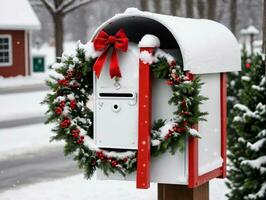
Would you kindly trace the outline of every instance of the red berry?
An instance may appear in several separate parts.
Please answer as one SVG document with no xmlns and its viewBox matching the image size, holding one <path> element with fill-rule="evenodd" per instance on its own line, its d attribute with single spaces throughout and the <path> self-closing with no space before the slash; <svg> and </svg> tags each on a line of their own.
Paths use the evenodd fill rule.
<svg viewBox="0 0 266 200">
<path fill-rule="evenodd" d="M 66 77 L 67 80 L 70 80 L 73 76 L 73 75 L 72 71 L 68 71 Z"/>
<path fill-rule="evenodd" d="M 79 135 L 80 131 L 79 129 L 73 129 L 72 128 L 71 133 L 78 133 Z"/>
<path fill-rule="evenodd" d="M 126 162 L 128 161 L 128 158 L 124 158 L 123 161 Z"/>
<path fill-rule="evenodd" d="M 167 82 L 168 85 L 173 85 L 173 81 L 169 80 Z"/>
<path fill-rule="evenodd" d="M 177 82 L 180 82 L 180 77 L 176 76 L 175 79 Z"/>
<path fill-rule="evenodd" d="M 111 166 L 114 167 L 118 164 L 117 163 L 116 161 L 111 161 Z"/>
<path fill-rule="evenodd" d="M 106 158 L 103 156 L 98 157 L 101 159 L 99 160 L 104 160 Z"/>
<path fill-rule="evenodd" d="M 170 64 L 171 68 L 172 67 L 176 66 L 176 61 L 174 59 Z"/>
<path fill-rule="evenodd" d="M 60 127 L 63 128 L 68 128 L 69 127 L 71 123 L 69 119 L 65 119 L 61 122 Z"/>
<path fill-rule="evenodd" d="M 70 106 L 72 110 L 76 108 L 76 101 L 75 100 L 71 100 L 70 102 Z"/>
<path fill-rule="evenodd" d="M 84 142 L 85 141 L 78 139 L 80 140 L 77 140 L 78 145 L 79 144 L 83 144 Z"/>
<path fill-rule="evenodd" d="M 182 133 L 186 131 L 186 128 L 184 127 L 180 127 L 179 130 L 180 133 Z"/>
<path fill-rule="evenodd" d="M 169 136 L 171 136 L 173 132 L 174 131 L 170 130 L 168 132 Z"/>
<path fill-rule="evenodd" d="M 58 84 L 63 86 L 67 86 L 68 84 L 68 80 L 64 79 L 62 80 L 58 80 Z"/>
<path fill-rule="evenodd" d="M 58 115 L 60 115 L 62 112 L 63 111 L 61 107 L 57 107 L 55 110 L 55 113 Z"/>
<path fill-rule="evenodd" d="M 75 129 L 71 130 L 71 131 L 73 138 L 78 139 L 76 138 L 80 138 L 79 137 L 80 130 L 79 129 Z"/>
<path fill-rule="evenodd" d="M 181 104 L 183 109 L 186 109 L 187 107 L 186 101 L 184 99 Z"/>
<path fill-rule="evenodd" d="M 104 159 L 104 155 L 102 151 L 98 152 L 96 152 L 96 156 L 102 160 Z"/>
<path fill-rule="evenodd" d="M 182 125 L 185 126 L 187 126 L 188 122 L 189 121 L 184 120 L 186 121 L 183 121 Z"/>
<path fill-rule="evenodd" d="M 194 79 L 194 75 L 192 73 L 188 72 L 187 72 L 185 77 L 185 81 L 186 80 L 192 81 Z"/>
<path fill-rule="evenodd" d="M 61 101 L 59 105 L 62 109 L 65 105 L 65 101 Z"/>
<path fill-rule="evenodd" d="M 186 111 L 182 111 L 182 115 L 183 114 L 187 116 L 191 115 L 190 114 L 190 112 Z"/>
<path fill-rule="evenodd" d="M 80 136 L 80 140 L 84 140 L 84 136 Z"/>
<path fill-rule="evenodd" d="M 246 63 L 245 66 L 248 70 L 251 66 L 251 64 L 250 63 Z"/>
<path fill-rule="evenodd" d="M 178 126 L 175 126 L 173 129 L 174 132 L 178 132 Z"/>
</svg>

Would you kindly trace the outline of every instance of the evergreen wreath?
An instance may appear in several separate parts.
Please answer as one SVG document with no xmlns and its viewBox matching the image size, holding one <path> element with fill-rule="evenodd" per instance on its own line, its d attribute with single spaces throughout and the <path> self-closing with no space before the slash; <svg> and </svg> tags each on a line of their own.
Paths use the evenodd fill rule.
<svg viewBox="0 0 266 200">
<path fill-rule="evenodd" d="M 74 154 L 74 158 L 78 163 L 80 168 L 84 169 L 87 178 L 91 177 L 95 170 L 99 168 L 103 170 L 105 174 L 119 172 L 123 175 L 136 171 L 137 151 L 121 151 L 123 150 L 112 151 L 104 149 L 100 149 L 93 143 L 93 112 L 88 106 L 93 90 L 93 73 L 92 69 L 96 59 L 100 55 L 94 51 L 93 44 L 89 42 L 86 46 L 78 43 L 75 56 L 71 56 L 63 55 L 60 63 L 53 64 L 53 68 L 56 73 L 47 80 L 47 84 L 52 90 L 44 99 L 43 103 L 48 105 L 47 116 L 47 122 L 56 124 L 52 130 L 55 134 L 50 140 L 64 140 L 65 144 L 64 149 L 65 155 Z M 200 112 L 199 106 L 206 98 L 200 95 L 200 89 L 203 84 L 198 76 L 182 71 L 182 60 L 177 60 L 169 59 L 169 55 L 158 49 L 154 55 L 150 55 L 153 59 L 150 65 L 155 78 L 164 79 L 173 92 L 173 96 L 169 99 L 169 104 L 175 105 L 174 118 L 169 120 L 161 119 L 154 122 L 151 131 L 151 156 L 156 156 L 165 152 L 169 149 L 173 155 L 178 150 L 183 151 L 186 137 L 200 137 L 199 133 L 192 127 L 208 113 Z"/>
</svg>

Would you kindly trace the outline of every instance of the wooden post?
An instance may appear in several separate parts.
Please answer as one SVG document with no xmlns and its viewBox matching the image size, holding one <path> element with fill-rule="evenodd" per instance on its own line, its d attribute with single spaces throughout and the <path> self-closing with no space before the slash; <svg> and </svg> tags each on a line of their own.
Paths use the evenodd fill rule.
<svg viewBox="0 0 266 200">
<path fill-rule="evenodd" d="M 181 186 L 183 185 L 164 184 L 158 184 L 158 200 L 209 200 L 209 182 L 206 183 L 201 185 L 195 188 L 188 188 L 188 186 L 187 185 Z"/>
</svg>

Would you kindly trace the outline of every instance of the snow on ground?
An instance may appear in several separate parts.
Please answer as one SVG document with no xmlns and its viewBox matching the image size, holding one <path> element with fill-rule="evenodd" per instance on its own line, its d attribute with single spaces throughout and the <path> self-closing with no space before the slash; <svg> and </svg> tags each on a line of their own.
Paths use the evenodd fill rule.
<svg viewBox="0 0 266 200">
<path fill-rule="evenodd" d="M 31 76 L 27 76 L 27 77 L 20 76 L 5 78 L 0 76 L 0 91 L 1 89 L 5 89 L 8 87 L 21 87 L 31 85 L 41 84 L 44 85 L 45 81 L 48 77 L 50 74 L 54 74 L 54 72 L 48 68 L 50 66 L 55 63 L 55 48 L 52 46 L 47 45 L 49 44 L 45 44 L 39 48 L 32 48 L 32 56 L 37 55 L 41 55 L 45 57 L 45 73 L 32 73 Z M 64 45 L 65 53 L 69 54 L 73 54 L 74 53 L 77 46 L 77 42 L 66 42 Z"/>
<path fill-rule="evenodd" d="M 17 87 L 21 87 L 31 85 L 40 85 L 38 84 L 44 85 L 45 83 L 45 81 L 48 77 L 50 73 L 35 73 L 30 76 L 26 77 L 22 76 L 11 77 L 7 78 L 0 77 L 0 91 L 1 89 L 5 89 L 8 87 L 13 87 L 11 88 Z"/>
<path fill-rule="evenodd" d="M 1 110 L 0 115 L 0 121 L 5 121 L 18 119 L 36 116 L 40 116 L 44 115 L 45 111 L 46 111 L 47 107 L 40 104 L 40 103 L 44 98 L 47 92 L 32 92 L 30 93 L 23 93 L 13 94 L 1 95 L 0 102 L 1 107 L 0 105 Z"/>
<path fill-rule="evenodd" d="M 31 185 L 14 190 L 9 190 L 4 192 L 0 194 L 0 200 L 12 200 L 16 199 L 23 200 L 70 200 L 74 199 L 83 200 L 157 200 L 157 184 L 151 184 L 151 188 L 147 190 L 137 190 L 135 187 L 135 182 L 111 181 L 98 181 L 93 178 L 93 180 L 85 180 L 82 175 L 75 175 L 75 176 L 53 181 L 38 183 L 34 185 Z M 226 199 L 224 195 L 225 189 L 224 182 L 221 180 L 212 180 L 210 186 L 210 200 L 224 200 Z"/>
<path fill-rule="evenodd" d="M 52 126 L 50 125 L 39 124 L 35 125 L 25 126 L 20 127 L 3 129 L 0 129 L 0 159 L 4 159 L 15 155 L 20 155 L 22 154 L 35 152 L 41 150 L 45 148 L 50 148 L 61 145 L 64 143 L 62 142 L 54 142 L 50 143 L 50 138 L 53 134 L 51 131 Z"/>
<path fill-rule="evenodd" d="M 211 180 L 210 183 L 209 187 L 210 193 L 210 200 L 225 200 L 227 199 L 225 195 L 225 194 L 229 192 L 229 190 L 226 186 L 225 183 L 225 179 L 213 179 L 215 180 Z"/>
</svg>

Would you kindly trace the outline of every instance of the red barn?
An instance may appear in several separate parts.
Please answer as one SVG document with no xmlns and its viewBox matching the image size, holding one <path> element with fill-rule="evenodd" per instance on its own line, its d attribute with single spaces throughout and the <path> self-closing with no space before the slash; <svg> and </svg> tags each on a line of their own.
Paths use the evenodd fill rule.
<svg viewBox="0 0 266 200">
<path fill-rule="evenodd" d="M 33 30 L 40 29 L 40 23 L 30 4 L 28 0 L 0 0 L 0 76 L 7 77 L 21 75 L 25 76 L 30 74 L 31 70 L 30 65 L 31 61 L 30 48 L 30 31 Z"/>
</svg>

